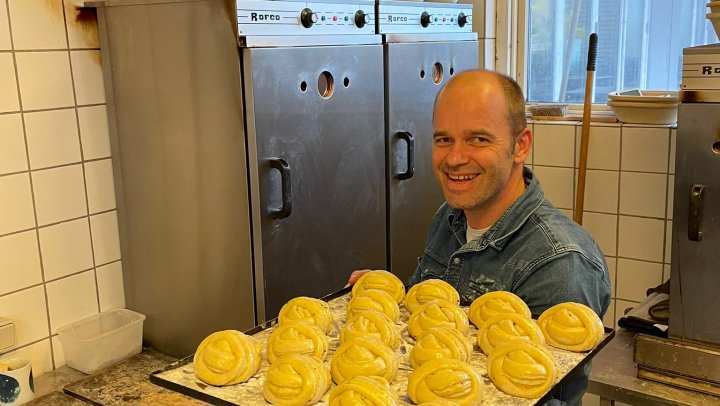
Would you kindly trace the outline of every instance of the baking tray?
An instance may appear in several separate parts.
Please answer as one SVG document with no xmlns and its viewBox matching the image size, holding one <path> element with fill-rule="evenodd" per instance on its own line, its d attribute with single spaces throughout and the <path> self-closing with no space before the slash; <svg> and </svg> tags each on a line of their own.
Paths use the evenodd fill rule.
<svg viewBox="0 0 720 406">
<path fill-rule="evenodd" d="M 269 365 L 265 357 L 264 348 L 268 337 L 277 324 L 277 318 L 244 332 L 254 336 L 263 343 L 263 360 L 258 373 L 245 383 L 224 387 L 217 387 L 205 384 L 194 376 L 193 354 L 181 359 L 160 370 L 151 373 L 150 381 L 160 386 L 217 406 L 256 405 L 268 405 L 262 394 L 262 385 Z M 542 398 L 526 399 L 507 395 L 498 389 L 490 380 L 486 371 L 486 357 L 478 348 L 476 342 L 477 327 L 470 324 L 470 334 L 474 349 L 469 363 L 477 368 L 483 380 L 485 391 L 483 404 L 516 406 L 541 405 L 551 398 L 556 388 L 565 383 L 570 372 L 580 370 L 588 362 L 611 340 L 615 333 L 613 329 L 605 328 L 605 337 L 592 351 L 585 353 L 575 353 L 547 346 L 556 361 L 559 380 Z M 408 356 L 414 340 L 407 333 L 406 322 L 409 316 L 408 311 L 401 304 L 401 333 L 403 342 L 398 350 L 400 367 L 397 376 L 392 385 L 398 394 L 401 405 L 413 405 L 407 394 L 407 379 L 412 369 L 409 363 Z M 338 334 L 345 321 L 345 309 L 350 296 L 348 287 L 323 298 L 330 306 L 334 319 L 334 330 L 330 335 L 330 349 L 324 364 L 329 368 L 330 358 L 339 345 Z M 317 405 L 327 405 L 329 390 Z"/>
</svg>

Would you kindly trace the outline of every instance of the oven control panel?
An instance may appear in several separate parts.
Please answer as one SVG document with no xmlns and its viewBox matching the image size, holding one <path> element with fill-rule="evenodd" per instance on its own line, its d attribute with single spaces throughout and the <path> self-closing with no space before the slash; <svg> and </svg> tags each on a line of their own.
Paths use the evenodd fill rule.
<svg viewBox="0 0 720 406">
<path fill-rule="evenodd" d="M 344 3 L 334 2 L 278 1 L 253 0 L 237 0 L 237 20 L 239 36 L 284 36 L 321 35 L 376 34 L 375 25 L 375 4 L 371 1 L 357 1 Z"/>
<path fill-rule="evenodd" d="M 400 1 L 382 1 L 378 1 L 378 34 L 414 34 L 437 33 L 459 33 L 472 32 L 472 4 L 466 4 Z"/>
</svg>

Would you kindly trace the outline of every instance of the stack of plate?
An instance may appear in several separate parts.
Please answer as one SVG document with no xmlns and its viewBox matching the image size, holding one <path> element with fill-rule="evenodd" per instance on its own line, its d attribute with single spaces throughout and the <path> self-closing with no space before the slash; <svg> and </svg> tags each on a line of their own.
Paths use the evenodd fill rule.
<svg viewBox="0 0 720 406">
<path fill-rule="evenodd" d="M 619 92 L 612 92 L 608 94 L 609 98 L 608 104 L 614 111 L 619 121 L 627 123 L 658 124 L 664 125 L 673 124 L 677 121 L 677 112 L 679 103 L 677 91 L 662 91 L 640 90 L 634 90 Z"/>
<path fill-rule="evenodd" d="M 710 9 L 710 13 L 706 14 L 706 18 L 711 21 L 717 35 L 720 37 L 720 1 L 711 1 L 705 5 Z"/>
</svg>

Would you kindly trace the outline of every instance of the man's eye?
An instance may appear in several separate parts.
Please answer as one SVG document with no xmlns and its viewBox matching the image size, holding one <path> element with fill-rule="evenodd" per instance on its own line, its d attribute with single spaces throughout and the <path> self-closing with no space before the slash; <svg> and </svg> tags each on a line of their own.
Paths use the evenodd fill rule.
<svg viewBox="0 0 720 406">
<path fill-rule="evenodd" d="M 469 139 L 469 142 L 473 144 L 481 144 L 489 142 L 487 141 L 489 140 L 485 137 L 481 136 L 476 136 Z"/>
<path fill-rule="evenodd" d="M 451 141 L 449 137 L 436 137 L 434 140 L 435 145 L 447 145 L 451 143 Z"/>
</svg>

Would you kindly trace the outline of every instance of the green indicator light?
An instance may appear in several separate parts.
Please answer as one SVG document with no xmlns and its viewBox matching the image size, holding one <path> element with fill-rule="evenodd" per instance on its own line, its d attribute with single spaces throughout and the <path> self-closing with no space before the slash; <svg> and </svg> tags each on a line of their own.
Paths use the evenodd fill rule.
<svg viewBox="0 0 720 406">
<path fill-rule="evenodd" d="M 451 18 L 450 21 L 453 22 L 454 20 L 454 18 Z"/>
<path fill-rule="evenodd" d="M 321 21 L 325 21 L 326 19 L 325 15 L 324 17 L 323 15 L 321 18 Z"/>
<path fill-rule="evenodd" d="M 349 18 L 346 16 L 344 18 L 345 21 L 348 21 Z"/>
<path fill-rule="evenodd" d="M 437 22 L 438 20 L 438 18 L 435 18 L 434 21 Z"/>
</svg>

